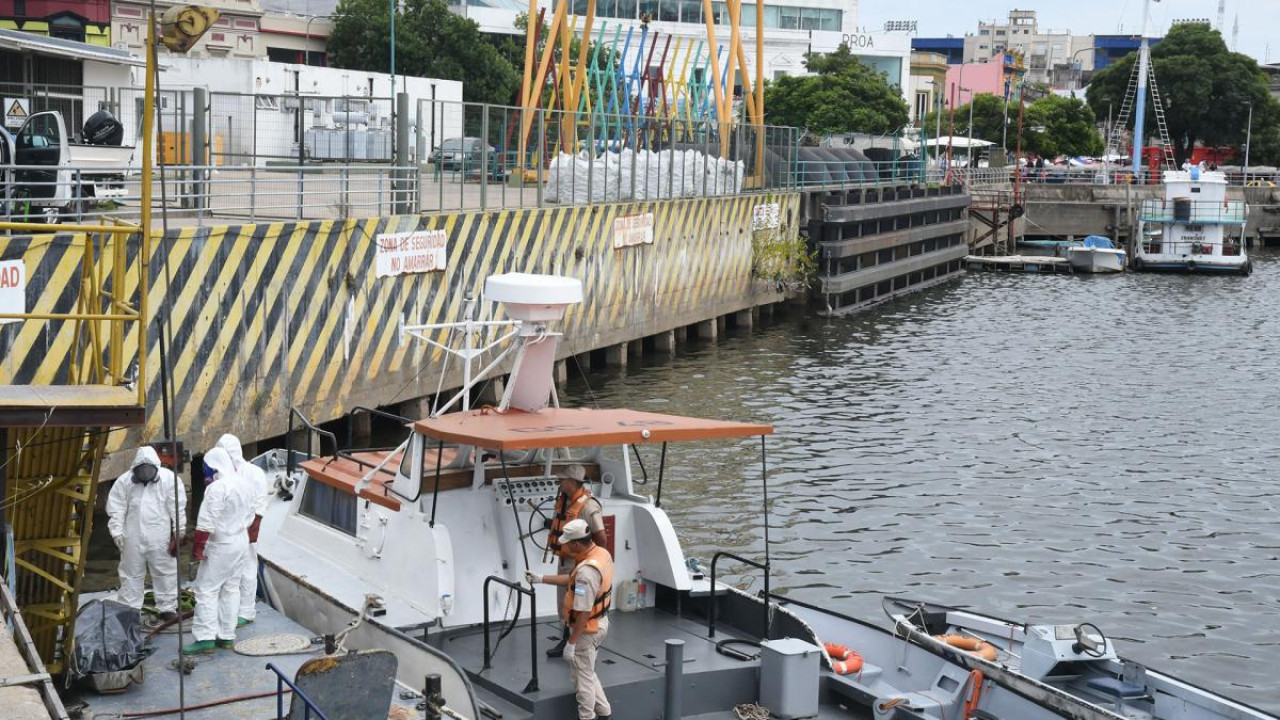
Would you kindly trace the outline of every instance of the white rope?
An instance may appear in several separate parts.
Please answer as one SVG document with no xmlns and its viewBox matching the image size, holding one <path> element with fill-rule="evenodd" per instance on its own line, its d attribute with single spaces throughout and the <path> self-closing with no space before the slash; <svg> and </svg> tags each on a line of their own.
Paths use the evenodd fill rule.
<svg viewBox="0 0 1280 720">
<path fill-rule="evenodd" d="M 764 706 L 754 703 L 745 703 L 734 706 L 734 712 L 738 720 L 769 720 L 770 716 L 769 710 Z"/>
</svg>

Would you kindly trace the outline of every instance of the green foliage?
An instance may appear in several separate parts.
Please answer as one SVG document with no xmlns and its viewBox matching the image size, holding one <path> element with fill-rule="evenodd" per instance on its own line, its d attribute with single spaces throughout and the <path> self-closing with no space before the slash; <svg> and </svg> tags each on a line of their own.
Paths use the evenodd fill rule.
<svg viewBox="0 0 1280 720">
<path fill-rule="evenodd" d="M 892 86 L 884 74 L 876 72 L 853 56 L 847 44 L 842 44 L 837 50 L 829 54 L 807 53 L 805 66 L 813 74 L 805 76 L 786 76 L 768 84 L 765 90 L 765 104 L 769 124 L 802 127 L 815 134 L 858 132 L 881 134 L 896 131 L 909 121 L 908 109 L 898 89 Z"/>
<path fill-rule="evenodd" d="M 1050 158 L 1064 156 L 1077 156 L 1096 157 L 1103 154 L 1105 144 L 1096 126 L 1096 118 L 1092 110 L 1082 100 L 1051 95 L 1034 102 L 1027 107 L 1023 123 L 1023 149 L 1025 154 L 1032 154 Z"/>
<path fill-rule="evenodd" d="M 1008 115 L 1010 144 L 1016 135 L 1019 108 L 1017 103 L 1006 104 L 999 96 L 984 93 L 975 95 L 972 102 L 973 120 L 973 137 L 998 144 L 1002 143 L 1004 137 L 1006 110 Z M 941 120 L 941 137 L 951 134 L 953 117 L 955 136 L 968 137 L 970 105 L 966 104 L 955 107 L 954 116 L 950 109 L 943 109 Z M 932 112 L 925 117 L 924 126 L 932 134 L 936 132 L 938 117 L 938 112 Z"/>
<path fill-rule="evenodd" d="M 511 62 L 481 34 L 476 23 L 451 11 L 444 0 L 402 0 L 403 12 L 396 18 L 397 74 L 463 81 L 464 100 L 507 105 L 514 101 L 520 84 L 520 76 Z M 340 0 L 328 44 L 329 60 L 334 67 L 380 72 L 390 72 L 390 21 L 386 0 Z"/>
<path fill-rule="evenodd" d="M 1280 107 L 1270 96 L 1266 79 L 1253 58 L 1243 54 L 1230 52 L 1218 31 L 1204 24 L 1180 24 L 1172 27 L 1166 37 L 1151 49 L 1152 60 L 1176 157 L 1181 163 L 1198 141 L 1206 145 L 1244 145 L 1250 102 L 1253 106 L 1254 150 L 1252 161 L 1274 161 L 1280 148 L 1277 125 L 1280 120 Z M 1106 116 L 1109 110 L 1119 114 L 1138 57 L 1136 53 L 1096 73 L 1088 89 L 1088 103 L 1098 117 Z M 1154 111 L 1148 111 L 1146 119 L 1146 133 L 1149 138 L 1157 132 Z"/>
<path fill-rule="evenodd" d="M 817 271 L 817 253 L 798 232 L 795 228 L 784 223 L 776 228 L 761 229 L 752 231 L 752 277 L 773 282 L 783 293 L 796 293 L 808 288 Z M 767 196 L 763 200 L 767 202 L 774 198 Z"/>
</svg>

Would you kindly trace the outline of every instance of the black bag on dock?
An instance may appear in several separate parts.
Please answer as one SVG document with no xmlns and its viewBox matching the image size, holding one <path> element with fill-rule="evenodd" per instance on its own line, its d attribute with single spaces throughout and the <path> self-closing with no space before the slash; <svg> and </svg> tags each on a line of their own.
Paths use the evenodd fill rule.
<svg viewBox="0 0 1280 720">
<path fill-rule="evenodd" d="M 141 617 L 138 610 L 111 600 L 94 600 L 83 605 L 77 617 L 75 628 L 75 654 L 72 670 L 76 677 L 82 678 L 96 673 L 116 672 L 131 669 L 151 653 L 142 647 L 146 639 L 141 628 Z"/>
</svg>

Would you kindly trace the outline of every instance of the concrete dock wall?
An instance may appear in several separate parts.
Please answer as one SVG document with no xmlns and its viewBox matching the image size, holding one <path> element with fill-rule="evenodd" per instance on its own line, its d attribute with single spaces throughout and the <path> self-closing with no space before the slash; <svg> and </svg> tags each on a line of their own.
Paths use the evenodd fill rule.
<svg viewBox="0 0 1280 720">
<path fill-rule="evenodd" d="M 1030 236 L 1052 235 L 1067 238 L 1099 234 L 1128 239 L 1136 220 L 1135 213 L 1143 200 L 1163 197 L 1163 186 L 1105 185 L 1061 185 L 1029 183 L 1023 186 L 1027 225 L 1026 234 Z M 1250 238 L 1268 241 L 1280 238 L 1280 188 L 1250 187 L 1231 187 L 1228 192 L 1231 201 L 1243 200 L 1249 204 L 1250 210 L 1246 234 Z"/>
<path fill-rule="evenodd" d="M 149 374 L 149 423 L 144 433 L 112 436 L 111 450 L 162 437 L 159 338 L 155 320 L 167 297 L 172 306 L 173 370 L 177 435 L 195 451 L 209 447 L 222 432 L 235 432 L 248 441 L 284 434 L 290 403 L 318 422 L 336 419 L 354 405 L 385 406 L 434 393 L 441 359 L 419 340 L 398 341 L 399 324 L 460 320 L 465 296 L 481 294 L 484 277 L 501 272 L 555 273 L 578 278 L 584 283 L 585 303 L 567 313 L 561 356 L 623 346 L 628 343 L 781 300 L 773 285 L 752 276 L 752 234 L 795 235 L 801 223 L 800 195 L 780 194 L 575 207 L 177 229 L 153 241 Z M 28 309 L 67 309 L 77 295 L 85 237 L 70 235 L 0 238 L 0 259 L 25 259 L 29 278 Z M 0 383 L 55 383 L 64 375 L 74 331 L 70 323 L 30 321 L 0 327 Z M 374 267 L 379 234 L 440 230 L 448 260 L 443 270 L 379 278 Z M 161 257 L 168 246 L 170 286 Z"/>
</svg>

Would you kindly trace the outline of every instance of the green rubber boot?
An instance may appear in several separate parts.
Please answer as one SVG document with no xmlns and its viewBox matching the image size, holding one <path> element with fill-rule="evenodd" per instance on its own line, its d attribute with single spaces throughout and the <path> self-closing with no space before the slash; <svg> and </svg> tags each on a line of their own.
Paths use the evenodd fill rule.
<svg viewBox="0 0 1280 720">
<path fill-rule="evenodd" d="M 188 645 L 182 647 L 183 654 L 211 654 L 215 651 L 216 647 L 215 641 L 210 640 L 204 641 L 196 641 Z"/>
<path fill-rule="evenodd" d="M 253 623 L 254 620 L 242 617 L 238 617 L 237 622 L 237 628 L 241 628 Z"/>
<path fill-rule="evenodd" d="M 216 639 L 216 647 L 220 649 L 232 649 L 235 647 L 236 641 L 233 639 Z"/>
</svg>

